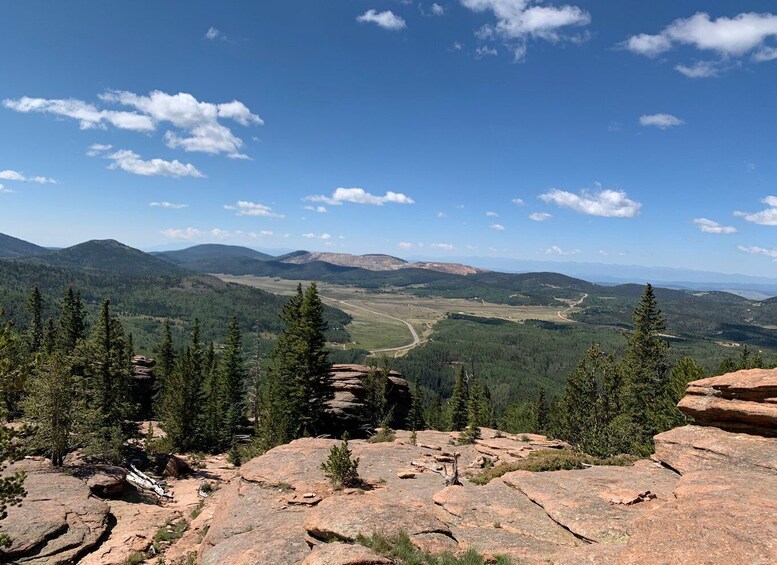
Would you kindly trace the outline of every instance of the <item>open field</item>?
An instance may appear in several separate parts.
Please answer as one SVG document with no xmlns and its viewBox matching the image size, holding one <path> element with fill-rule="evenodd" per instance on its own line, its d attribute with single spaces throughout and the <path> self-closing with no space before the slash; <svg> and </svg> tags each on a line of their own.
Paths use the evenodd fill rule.
<svg viewBox="0 0 777 565">
<path fill-rule="evenodd" d="M 421 297 L 406 294 L 399 291 L 377 292 L 348 286 L 318 283 L 320 295 L 327 304 L 339 308 L 353 316 L 353 321 L 347 328 L 354 341 L 352 346 L 373 351 L 384 349 L 396 349 L 399 354 L 422 342 L 432 333 L 434 324 L 451 313 L 519 322 L 529 319 L 573 323 L 567 316 L 576 310 L 577 303 L 560 302 L 558 307 L 536 306 L 516 306 L 453 298 Z M 215 275 L 225 281 L 251 286 L 280 295 L 290 295 L 295 292 L 298 283 L 305 285 L 310 281 L 287 280 L 271 277 Z M 417 342 L 406 324 L 411 325 L 420 338 Z"/>
</svg>

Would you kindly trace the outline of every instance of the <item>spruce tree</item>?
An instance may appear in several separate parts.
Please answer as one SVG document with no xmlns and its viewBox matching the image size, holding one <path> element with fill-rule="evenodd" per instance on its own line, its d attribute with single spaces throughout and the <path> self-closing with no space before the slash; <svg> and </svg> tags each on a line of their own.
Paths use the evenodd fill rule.
<svg viewBox="0 0 777 565">
<path fill-rule="evenodd" d="M 588 351 L 575 370 L 568 377 L 562 402 L 563 421 L 562 426 L 562 438 L 577 446 L 582 450 L 590 453 L 600 441 L 602 431 L 600 426 L 598 410 L 598 384 L 601 371 L 603 354 L 597 345 L 593 345 Z"/>
<path fill-rule="evenodd" d="M 631 422 L 635 436 L 634 451 L 639 454 L 649 454 L 652 450 L 652 436 L 671 427 L 672 421 L 672 411 L 668 353 L 669 343 L 662 337 L 666 330 L 666 321 L 659 308 L 651 285 L 647 284 L 639 303 L 633 313 L 633 330 L 629 336 L 623 363 L 624 373 L 624 408 Z"/>
<path fill-rule="evenodd" d="M 416 431 L 425 429 L 422 403 L 421 398 L 421 392 L 418 385 L 412 385 L 410 391 L 411 397 L 411 401 L 407 419 L 407 426 L 412 431 Z"/>
<path fill-rule="evenodd" d="M 175 364 L 176 357 L 170 325 L 170 320 L 166 319 L 163 324 L 162 331 L 162 338 L 155 348 L 156 364 L 154 372 L 155 378 L 155 400 L 157 404 L 161 403 L 162 397 L 162 392 L 165 387 L 165 381 L 168 376 L 172 374 Z M 157 413 L 160 409 L 157 405 Z"/>
<path fill-rule="evenodd" d="M 165 387 L 163 391 L 160 413 L 161 420 L 160 424 L 172 449 L 178 451 L 186 451 L 194 447 L 197 436 L 198 404 L 198 397 L 199 391 L 195 391 L 192 380 L 192 376 L 195 370 L 195 363 L 191 346 L 186 346 L 181 355 L 177 357 L 172 372 L 165 378 Z"/>
<path fill-rule="evenodd" d="M 209 451 L 218 451 L 222 426 L 224 420 L 222 394 L 220 383 L 218 365 L 214 345 L 211 341 L 205 353 L 203 367 L 202 404 L 202 410 L 198 422 L 200 438 L 199 442 L 202 448 Z"/>
<path fill-rule="evenodd" d="M 467 424 L 459 439 L 460 443 L 473 443 L 481 437 L 480 426 L 482 418 L 481 410 L 482 406 L 482 390 L 476 373 L 473 374 L 469 384 L 469 394 L 467 406 L 468 407 L 467 418 Z"/>
<path fill-rule="evenodd" d="M 387 371 L 379 368 L 373 363 L 369 367 L 366 377 L 362 383 L 366 391 L 366 396 L 363 409 L 363 421 L 373 427 L 378 427 L 388 415 L 387 395 L 389 379 Z"/>
<path fill-rule="evenodd" d="M 23 343 L 19 336 L 13 330 L 13 325 L 12 321 L 2 322 L 4 311 L 0 307 L 0 415 L 3 419 L 8 418 L 12 419 L 20 414 L 18 404 L 23 395 L 30 367 L 30 363 L 25 359 Z"/>
<path fill-rule="evenodd" d="M 44 328 L 42 316 L 42 297 L 38 287 L 36 286 L 31 293 L 27 303 L 27 308 L 29 315 L 28 338 L 28 346 L 31 353 L 37 353 L 42 349 L 44 334 Z"/>
<path fill-rule="evenodd" d="M 261 394 L 262 382 L 261 359 L 261 334 L 257 330 L 254 354 L 246 382 L 246 387 L 245 396 L 249 414 L 255 428 L 258 427 L 261 408 Z"/>
<path fill-rule="evenodd" d="M 128 360 L 126 340 L 121 323 L 110 315 L 110 301 L 105 301 L 101 305 L 97 320 L 87 340 L 79 345 L 75 353 L 75 373 L 84 375 L 85 397 L 88 401 L 88 416 L 83 421 L 86 443 L 85 448 L 88 453 L 112 462 L 120 462 L 122 458 L 123 444 L 128 431 L 124 427 L 124 421 L 131 414 L 130 393 L 130 381 L 131 367 Z M 76 310 L 80 301 L 79 298 L 76 302 Z"/>
<path fill-rule="evenodd" d="M 461 365 L 456 377 L 451 397 L 448 402 L 448 414 L 449 426 L 452 431 L 461 431 L 467 426 L 468 412 L 468 399 L 469 393 L 466 373 L 463 365 Z"/>
<path fill-rule="evenodd" d="M 243 398 L 244 384 L 245 380 L 241 344 L 241 334 L 236 317 L 232 319 L 229 326 L 227 339 L 224 350 L 221 356 L 219 368 L 219 378 L 222 397 L 224 419 L 222 425 L 222 434 L 221 439 L 223 447 L 231 444 L 234 436 L 239 429 L 242 417 L 245 412 Z"/>
<path fill-rule="evenodd" d="M 298 377 L 297 391 L 301 393 L 300 403 L 301 411 L 299 415 L 301 428 L 304 433 L 316 435 L 325 427 L 326 402 L 333 397 L 333 390 L 330 381 L 331 366 L 326 349 L 326 336 L 327 324 L 324 318 L 323 304 L 318 293 L 316 283 L 312 282 L 305 291 L 300 309 L 300 326 L 302 350 L 302 369 Z"/>
<path fill-rule="evenodd" d="M 80 342 L 85 338 L 86 330 L 85 314 L 80 292 L 77 293 L 73 291 L 72 287 L 68 287 L 60 307 L 59 327 L 57 333 L 58 342 L 57 345 L 60 350 L 67 354 L 72 353 Z"/>
<path fill-rule="evenodd" d="M 534 412 L 536 424 L 535 425 L 535 432 L 539 434 L 545 434 L 548 432 L 549 424 L 549 415 L 547 402 L 544 389 L 540 388 L 540 389 L 534 402 Z"/>
</svg>

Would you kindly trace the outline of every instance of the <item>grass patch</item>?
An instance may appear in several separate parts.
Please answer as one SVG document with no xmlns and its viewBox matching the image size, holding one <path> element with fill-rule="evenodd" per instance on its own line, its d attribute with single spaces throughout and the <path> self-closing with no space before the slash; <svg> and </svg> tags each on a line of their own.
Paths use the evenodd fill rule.
<svg viewBox="0 0 777 565">
<path fill-rule="evenodd" d="M 192 511 L 190 514 L 190 517 L 192 520 L 197 518 L 201 513 L 203 509 L 204 505 L 204 500 L 200 500 L 197 505 Z"/>
<path fill-rule="evenodd" d="M 387 427 L 383 427 L 375 434 L 368 439 L 368 443 L 376 443 L 391 442 L 395 441 L 396 437 L 395 431 Z"/>
<path fill-rule="evenodd" d="M 134 551 L 136 552 L 131 553 L 124 562 L 124 565 L 139 565 L 145 562 L 147 557 L 144 552 Z"/>
<path fill-rule="evenodd" d="M 484 485 L 496 478 L 500 477 L 509 472 L 520 470 L 534 472 L 581 469 L 589 465 L 631 466 L 639 457 L 628 455 L 619 455 L 607 458 L 599 458 L 569 449 L 554 450 L 548 449 L 531 452 L 528 457 L 512 463 L 501 464 L 484 470 L 470 479 L 475 484 Z"/>
<path fill-rule="evenodd" d="M 159 529 L 154 536 L 153 545 L 157 553 L 161 553 L 165 547 L 170 545 L 182 537 L 188 527 L 188 523 L 184 518 L 177 521 L 173 521 L 169 518 Z"/>
<path fill-rule="evenodd" d="M 374 533 L 370 537 L 358 536 L 356 542 L 369 548 L 381 555 L 406 565 L 484 565 L 488 563 L 495 565 L 511 565 L 512 561 L 508 557 L 499 556 L 489 562 L 478 552 L 472 548 L 462 555 L 455 555 L 449 552 L 434 554 L 420 550 L 414 546 L 409 536 L 405 532 L 389 537 Z"/>
</svg>

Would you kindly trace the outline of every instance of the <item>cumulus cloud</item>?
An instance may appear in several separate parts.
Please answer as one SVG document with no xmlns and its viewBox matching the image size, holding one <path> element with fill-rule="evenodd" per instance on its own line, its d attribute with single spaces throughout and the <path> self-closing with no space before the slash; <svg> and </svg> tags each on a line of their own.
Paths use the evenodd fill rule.
<svg viewBox="0 0 777 565">
<path fill-rule="evenodd" d="M 398 246 L 402 249 L 412 249 L 414 246 L 414 244 L 410 242 L 401 241 L 403 242 L 399 242 Z"/>
<path fill-rule="evenodd" d="M 651 57 L 655 57 L 682 45 L 691 46 L 702 52 L 707 52 L 717 56 L 719 61 L 731 61 L 749 56 L 752 61 L 761 62 L 777 59 L 777 48 L 767 42 L 777 39 L 777 15 L 769 13 L 741 13 L 731 18 L 723 17 L 712 19 L 707 13 L 699 12 L 690 17 L 677 19 L 657 34 L 642 34 L 631 36 L 622 45 L 632 52 Z M 715 76 L 719 69 L 714 61 L 702 61 L 689 66 L 685 65 L 676 65 L 676 70 L 692 78 Z"/>
<path fill-rule="evenodd" d="M 241 159 L 249 158 L 240 151 L 244 142 L 219 120 L 231 120 L 243 126 L 262 125 L 264 121 L 239 100 L 218 104 L 200 101 L 188 93 L 169 94 L 159 91 L 153 91 L 147 96 L 140 95 L 125 91 L 108 91 L 98 96 L 103 103 L 131 107 L 135 111 L 119 111 L 103 109 L 79 100 L 54 100 L 24 97 L 16 100 L 4 100 L 4 106 L 19 112 L 43 112 L 79 120 L 81 129 L 104 128 L 109 124 L 120 129 L 145 132 L 154 132 L 159 124 L 171 124 L 177 131 L 169 130 L 165 132 L 164 138 L 169 148 L 181 148 L 187 151 L 215 154 L 226 153 L 229 157 Z"/>
<path fill-rule="evenodd" d="M 515 198 L 511 200 L 511 203 L 517 206 L 521 206 L 524 205 L 524 200 L 520 198 Z"/>
<path fill-rule="evenodd" d="M 476 33 L 481 40 L 499 38 L 512 50 L 515 61 L 523 60 L 527 50 L 528 39 L 540 39 L 556 43 L 565 37 L 561 34 L 565 28 L 587 26 L 592 19 L 587 12 L 576 6 L 564 5 L 559 7 L 551 6 L 537 0 L 460 0 L 462 5 L 475 12 L 491 12 L 496 19 L 496 24 L 487 24 Z"/>
<path fill-rule="evenodd" d="M 552 188 L 548 193 L 543 194 L 538 197 L 545 202 L 555 204 L 561 207 L 566 207 L 583 214 L 606 217 L 630 218 L 638 215 L 642 203 L 629 199 L 625 191 L 606 189 L 595 192 L 584 190 L 578 195 L 573 193 Z"/>
<path fill-rule="evenodd" d="M 539 222 L 543 222 L 551 218 L 553 216 L 549 213 L 543 212 L 536 212 L 529 215 L 529 219 L 533 221 Z"/>
<path fill-rule="evenodd" d="M 271 207 L 263 204 L 249 201 L 239 201 L 234 205 L 224 205 L 224 209 L 236 211 L 236 216 L 250 216 L 276 218 L 283 218 L 284 215 L 276 213 Z"/>
<path fill-rule="evenodd" d="M 182 163 L 177 160 L 169 161 L 157 158 L 149 160 L 144 160 L 137 154 L 130 150 L 121 150 L 105 156 L 106 158 L 114 162 L 108 167 L 111 169 L 120 169 L 133 174 L 145 176 L 166 176 L 178 178 L 189 176 L 197 178 L 203 178 L 206 176 L 198 170 L 194 165 L 187 163 Z"/>
<path fill-rule="evenodd" d="M 201 230 L 191 227 L 183 229 L 168 228 L 160 233 L 165 237 L 171 239 L 191 240 L 200 238 L 203 234 Z"/>
<path fill-rule="evenodd" d="M 379 12 L 373 9 L 371 9 L 356 18 L 357 21 L 363 23 L 373 23 L 384 29 L 397 31 L 406 28 L 406 23 L 404 19 L 394 13 L 390 10 Z"/>
<path fill-rule="evenodd" d="M 555 255 L 564 256 L 576 254 L 580 253 L 580 249 L 566 250 L 556 245 L 554 245 L 546 249 L 544 249 L 544 253 L 548 255 Z"/>
<path fill-rule="evenodd" d="M 369 205 L 381 206 L 387 203 L 404 204 L 415 204 L 414 200 L 404 194 L 389 191 L 383 196 L 377 196 L 370 193 L 361 188 L 341 188 L 336 189 L 331 196 L 319 195 L 314 195 L 303 198 L 304 200 L 314 202 L 323 202 L 330 205 L 340 205 L 346 202 L 351 203 Z"/>
<path fill-rule="evenodd" d="M 316 206 L 308 205 L 303 207 L 306 210 L 313 211 L 317 213 L 325 213 L 327 212 L 327 208 L 323 206 Z"/>
<path fill-rule="evenodd" d="M 429 246 L 436 249 L 439 249 L 449 251 L 453 250 L 455 248 L 452 244 L 446 243 L 433 243 Z"/>
<path fill-rule="evenodd" d="M 436 16 L 442 16 L 446 13 L 444 7 L 439 4 L 435 3 L 433 3 L 431 7 L 431 13 Z"/>
<path fill-rule="evenodd" d="M 308 239 L 311 239 L 331 240 L 332 236 L 328 233 L 323 233 L 319 235 L 318 235 L 314 233 L 305 233 L 301 236 Z"/>
<path fill-rule="evenodd" d="M 499 214 L 493 211 L 488 211 L 484 214 L 488 217 L 499 217 Z"/>
<path fill-rule="evenodd" d="M 58 182 L 54 179 L 40 176 L 34 176 L 30 177 L 26 176 L 21 172 L 13 170 L 4 170 L 0 172 L 0 179 L 6 180 L 44 184 L 55 184 Z"/>
<path fill-rule="evenodd" d="M 739 245 L 738 248 L 739 251 L 744 253 L 751 254 L 764 255 L 770 257 L 776 261 L 777 261 L 777 248 L 766 248 L 755 246 L 747 247 Z"/>
<path fill-rule="evenodd" d="M 704 233 L 719 234 L 729 234 L 736 233 L 737 229 L 732 226 L 724 226 L 712 220 L 703 217 L 701 218 L 697 218 L 692 220 L 695 225 Z"/>
<path fill-rule="evenodd" d="M 494 230 L 497 231 L 503 231 L 506 229 L 503 225 L 496 223 L 494 223 L 489 226 L 489 228 Z"/>
<path fill-rule="evenodd" d="M 188 204 L 179 204 L 173 203 L 166 201 L 156 201 L 154 202 L 150 202 L 148 206 L 154 207 L 158 207 L 172 209 L 181 209 L 185 208 L 189 206 Z"/>
<path fill-rule="evenodd" d="M 735 211 L 733 216 L 741 217 L 750 222 L 763 225 L 777 226 L 777 196 L 767 196 L 760 201 L 768 206 L 767 208 L 758 212 L 749 212 Z"/>
<path fill-rule="evenodd" d="M 222 35 L 220 31 L 216 28 L 211 26 L 207 31 L 204 36 L 206 39 L 210 40 L 214 40 L 218 38 Z"/>
<path fill-rule="evenodd" d="M 446 213 L 442 211 L 438 211 L 436 215 L 437 218 L 448 218 L 447 213 Z"/>
<path fill-rule="evenodd" d="M 684 121 L 671 114 L 663 113 L 656 113 L 658 114 L 646 115 L 642 115 L 639 119 L 640 125 L 648 127 L 649 126 L 655 127 L 663 130 L 666 129 L 684 124 Z"/>
<path fill-rule="evenodd" d="M 0 184 L 0 193 L 10 193 L 14 192 L 14 191 L 6 187 L 2 184 Z"/>
<path fill-rule="evenodd" d="M 487 56 L 497 56 L 498 52 L 496 48 L 486 45 L 484 46 L 480 46 L 475 49 L 475 58 L 480 59 Z"/>
<path fill-rule="evenodd" d="M 108 144 L 93 144 L 87 149 L 86 155 L 90 157 L 94 157 L 98 156 L 103 153 L 112 149 L 112 145 Z"/>
</svg>

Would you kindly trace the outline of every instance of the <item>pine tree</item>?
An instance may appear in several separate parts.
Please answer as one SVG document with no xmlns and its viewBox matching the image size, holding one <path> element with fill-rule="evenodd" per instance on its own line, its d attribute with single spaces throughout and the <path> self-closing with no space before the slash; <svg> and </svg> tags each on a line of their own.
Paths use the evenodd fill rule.
<svg viewBox="0 0 777 565">
<path fill-rule="evenodd" d="M 448 402 L 448 418 L 451 431 L 461 431 L 467 426 L 468 412 L 468 404 L 467 400 L 469 395 L 467 379 L 466 373 L 463 365 L 461 365 L 456 377 L 451 397 Z"/>
<path fill-rule="evenodd" d="M 36 367 L 30 382 L 28 397 L 24 401 L 25 418 L 32 424 L 33 436 L 32 445 L 49 453 L 53 467 L 62 467 L 64 457 L 72 448 L 77 440 L 76 433 L 76 424 L 79 419 L 84 417 L 84 410 L 82 392 L 78 379 L 74 375 L 68 359 L 64 354 L 57 352 Z"/>
<path fill-rule="evenodd" d="M 480 424 L 482 417 L 481 410 L 483 393 L 476 373 L 473 374 L 469 384 L 469 394 L 467 406 L 468 407 L 467 418 L 467 424 L 459 439 L 460 443 L 473 443 L 481 437 Z"/>
<path fill-rule="evenodd" d="M 639 303 L 633 313 L 634 328 L 628 338 L 627 347 L 623 362 L 624 374 L 624 408 L 632 424 L 635 435 L 634 452 L 640 454 L 649 454 L 652 450 L 652 436 L 671 427 L 673 407 L 670 398 L 670 386 L 668 352 L 669 345 L 662 336 L 666 331 L 666 321 L 659 308 L 651 285 L 647 284 Z"/>
<path fill-rule="evenodd" d="M 297 389 L 302 395 L 299 403 L 303 410 L 299 413 L 301 429 L 305 432 L 315 435 L 325 426 L 326 402 L 334 396 L 330 381 L 331 366 L 326 349 L 326 336 L 327 324 L 324 319 L 323 306 L 314 281 L 305 292 L 300 309 L 301 319 L 301 342 L 303 346 L 302 361 L 302 370 L 298 377 L 299 381 Z"/>
<path fill-rule="evenodd" d="M 549 415 L 547 402 L 544 389 L 541 388 L 538 393 L 534 403 L 534 412 L 536 424 L 535 425 L 535 433 L 541 434 L 545 434 L 548 432 L 549 424 Z"/>
<path fill-rule="evenodd" d="M 411 401 L 407 419 L 407 424 L 410 430 L 416 431 L 425 429 L 424 419 L 421 398 L 421 393 L 417 385 L 413 385 L 410 390 L 411 397 Z"/>
<path fill-rule="evenodd" d="M 110 315 L 110 301 L 104 301 L 101 306 L 97 320 L 88 339 L 77 347 L 74 357 L 75 361 L 74 373 L 84 375 L 85 397 L 88 401 L 87 416 L 83 421 L 87 452 L 112 462 L 120 462 L 122 458 L 123 444 L 127 434 L 124 422 L 131 412 L 130 395 L 130 381 L 131 367 L 128 360 L 126 341 L 122 327 L 119 321 Z M 76 299 L 76 311 L 79 307 L 80 299 Z"/>
<path fill-rule="evenodd" d="M 600 440 L 602 432 L 600 426 L 598 410 L 598 384 L 601 373 L 603 354 L 597 345 L 593 345 L 588 351 L 575 370 L 568 377 L 562 402 L 563 421 L 562 426 L 562 438 L 577 446 L 582 450 L 588 452 L 594 449 Z"/>
<path fill-rule="evenodd" d="M 387 370 L 379 369 L 374 363 L 370 365 L 366 376 L 362 383 L 366 391 L 366 396 L 363 409 L 363 421 L 374 428 L 380 426 L 383 421 L 388 415 L 387 396 L 389 380 Z"/>
<path fill-rule="evenodd" d="M 224 418 L 222 426 L 222 434 L 221 441 L 224 446 L 230 445 L 240 426 L 241 420 L 245 411 L 243 399 L 244 384 L 245 380 L 241 344 L 241 334 L 236 317 L 229 324 L 227 340 L 220 360 L 219 371 L 219 378 L 222 397 Z"/>
<path fill-rule="evenodd" d="M 52 355 L 56 347 L 56 327 L 53 318 L 49 317 L 46 324 L 44 332 L 42 346 L 43 350 L 47 356 Z"/>
<path fill-rule="evenodd" d="M 176 357 L 172 337 L 170 325 L 170 320 L 166 319 L 163 324 L 162 331 L 162 339 L 157 345 L 155 350 L 156 358 L 156 364 L 154 372 L 155 378 L 155 402 L 158 405 L 162 402 L 162 395 L 165 388 L 165 381 L 168 376 L 172 374 L 175 364 Z M 159 405 L 157 407 L 157 414 L 159 411 Z"/>
<path fill-rule="evenodd" d="M 173 370 L 166 378 L 160 410 L 161 421 L 160 425 L 164 431 L 172 449 L 178 451 L 186 451 L 194 447 L 197 436 L 198 404 L 198 394 L 192 385 L 192 376 L 195 370 L 195 364 L 191 346 L 186 346 L 181 355 L 177 357 Z"/>
<path fill-rule="evenodd" d="M 81 298 L 80 292 L 76 293 L 69 287 L 61 304 L 60 309 L 59 327 L 57 332 L 58 342 L 57 347 L 66 354 L 72 353 L 80 341 L 84 340 L 86 333 L 86 327 L 84 307 Z"/>
<path fill-rule="evenodd" d="M 27 303 L 27 308 L 30 320 L 28 330 L 28 345 L 29 349 L 33 354 L 39 352 L 42 348 L 44 333 L 44 329 L 42 317 L 42 297 L 38 287 L 36 286 L 31 293 Z"/>
<path fill-rule="evenodd" d="M 18 404 L 23 395 L 29 371 L 30 365 L 24 358 L 22 341 L 13 330 L 13 322 L 9 321 L 2 323 L 4 312 L 0 307 L 0 415 L 4 418 L 13 418 L 19 415 Z"/>
<path fill-rule="evenodd" d="M 246 383 L 246 394 L 245 394 L 249 415 L 253 422 L 255 428 L 258 428 L 261 405 L 262 374 L 261 369 L 261 335 L 257 330 L 254 354 Z"/>
<path fill-rule="evenodd" d="M 203 359 L 203 380 L 201 397 L 202 409 L 198 422 L 199 436 L 199 443 L 202 448 L 209 451 L 218 450 L 221 429 L 224 419 L 223 406 L 218 367 L 214 344 L 210 342 Z"/>
</svg>

